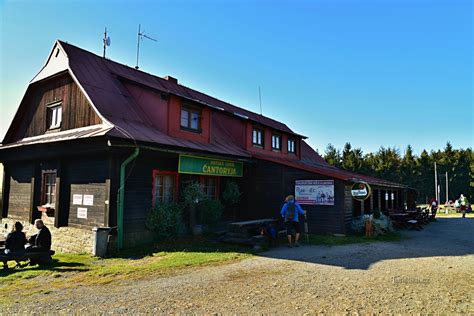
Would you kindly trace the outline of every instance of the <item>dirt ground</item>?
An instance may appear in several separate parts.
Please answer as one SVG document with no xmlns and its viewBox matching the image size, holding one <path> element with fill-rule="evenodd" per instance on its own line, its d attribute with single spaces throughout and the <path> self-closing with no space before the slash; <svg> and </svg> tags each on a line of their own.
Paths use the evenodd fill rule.
<svg viewBox="0 0 474 316">
<path fill-rule="evenodd" d="M 230 264 L 197 268 L 182 271 L 178 274 L 164 277 L 152 277 L 137 281 L 128 281 L 101 286 L 79 287 L 74 289 L 58 290 L 35 295 L 26 303 L 14 303 L 1 309 L 1 313 L 55 313 L 68 314 L 72 312 L 87 313 L 185 313 L 212 314 L 245 313 L 297 314 L 332 312 L 352 314 L 357 313 L 459 313 L 474 314 L 474 219 L 446 218 L 430 224 L 421 231 L 404 231 L 406 238 L 398 242 L 383 242 L 330 247 L 320 246 L 304 246 L 297 248 L 276 247 L 253 258 Z"/>
</svg>

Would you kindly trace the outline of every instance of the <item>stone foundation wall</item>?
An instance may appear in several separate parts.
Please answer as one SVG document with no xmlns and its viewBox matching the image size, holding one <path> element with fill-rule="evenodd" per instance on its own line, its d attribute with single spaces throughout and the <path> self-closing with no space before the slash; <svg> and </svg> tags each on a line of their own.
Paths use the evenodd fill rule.
<svg viewBox="0 0 474 316">
<path fill-rule="evenodd" d="M 54 218 L 48 216 L 43 213 L 42 220 L 49 229 L 52 235 L 52 249 L 57 252 L 70 253 L 84 253 L 93 254 L 95 234 L 91 228 L 66 227 L 54 228 Z M 152 243 L 154 240 L 154 235 L 151 231 L 145 230 L 141 232 L 124 233 L 124 248 L 132 248 Z M 0 220 L 0 234 L 5 237 L 12 229 L 16 221 L 21 222 L 24 227 L 24 231 L 28 237 L 37 233 L 37 230 L 34 225 L 29 223 L 27 219 L 15 217 L 9 217 Z M 108 242 L 108 255 L 116 253 L 116 235 L 109 235 Z"/>
<path fill-rule="evenodd" d="M 94 232 L 90 229 L 71 227 L 66 227 L 54 228 L 54 218 L 48 218 L 47 215 L 43 215 L 42 220 L 49 229 L 52 236 L 52 249 L 57 252 L 74 253 L 88 253 L 92 255 L 94 239 Z M 28 237 L 37 233 L 37 229 L 26 220 L 22 218 L 9 217 L 1 219 L 0 234 L 5 237 L 12 229 L 16 220 L 22 223 L 24 227 L 24 231 Z M 7 228 L 4 227 L 6 223 Z"/>
</svg>

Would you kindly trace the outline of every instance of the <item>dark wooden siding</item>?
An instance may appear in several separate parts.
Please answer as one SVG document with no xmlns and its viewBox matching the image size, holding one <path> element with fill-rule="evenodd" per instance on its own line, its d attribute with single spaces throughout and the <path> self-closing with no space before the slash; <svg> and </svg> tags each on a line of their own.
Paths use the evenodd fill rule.
<svg viewBox="0 0 474 316">
<path fill-rule="evenodd" d="M 136 161 L 130 163 L 127 169 L 125 187 L 124 220 L 124 232 L 128 233 L 131 232 L 143 231 L 145 228 L 145 220 L 148 213 L 152 207 L 152 183 L 153 185 L 152 173 L 153 169 L 165 171 L 177 171 L 178 165 L 178 154 L 168 154 L 156 152 L 148 152 L 142 149 Z M 127 155 L 120 158 L 120 162 L 126 159 Z M 121 165 L 118 162 L 117 168 Z M 128 154 L 129 156 L 132 152 L 131 150 Z"/>
<path fill-rule="evenodd" d="M 351 185 L 347 184 L 344 187 L 344 224 L 346 228 L 346 230 L 350 230 L 351 223 L 353 216 L 353 203 L 357 202 L 353 199 L 351 192 Z"/>
<path fill-rule="evenodd" d="M 16 217 L 25 220 L 29 220 L 32 200 L 32 185 L 34 177 L 34 169 L 32 164 L 24 163 L 26 164 L 12 164 L 7 166 L 9 175 L 10 187 L 8 201 L 8 217 Z"/>
<path fill-rule="evenodd" d="M 107 226 L 106 219 L 106 206 L 107 188 L 106 183 L 109 176 L 109 161 L 105 156 L 101 157 L 84 156 L 80 158 L 62 162 L 62 180 L 61 184 L 62 188 L 61 195 L 63 199 L 62 204 L 68 207 L 60 211 L 68 213 L 67 217 L 68 219 L 67 224 L 72 226 L 77 225 L 91 227 L 98 226 L 100 227 Z M 73 205 L 73 194 L 93 195 L 93 206 L 83 205 Z M 77 218 L 78 207 L 87 208 L 87 219 Z"/>
<path fill-rule="evenodd" d="M 295 180 L 331 180 L 331 178 L 268 162 L 260 161 L 255 161 L 251 164 L 246 164 L 245 169 L 245 178 L 243 181 L 243 195 L 239 213 L 242 219 L 271 218 L 279 218 L 281 209 L 285 196 L 294 193 Z M 306 205 L 302 207 L 308 211 L 308 224 L 310 232 L 319 234 L 326 233 L 346 233 L 347 229 L 344 205 L 344 182 L 335 179 L 335 206 L 320 206 Z"/>
<path fill-rule="evenodd" d="M 40 135 L 44 134 L 47 130 L 47 105 L 53 102 L 62 101 L 62 118 L 61 131 L 66 130 L 93 125 L 101 123 L 100 119 L 89 103 L 77 84 L 72 79 L 69 75 L 65 74 L 51 79 L 31 88 L 32 90 L 23 102 L 27 102 L 26 106 L 28 112 L 24 119 L 26 124 L 24 134 L 20 131 L 16 138 L 28 137 Z"/>
</svg>

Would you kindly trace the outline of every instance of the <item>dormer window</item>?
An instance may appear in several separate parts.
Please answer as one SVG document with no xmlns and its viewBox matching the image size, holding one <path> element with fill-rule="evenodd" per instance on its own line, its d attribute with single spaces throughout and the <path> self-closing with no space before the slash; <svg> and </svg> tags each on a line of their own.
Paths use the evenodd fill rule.
<svg viewBox="0 0 474 316">
<path fill-rule="evenodd" d="M 292 153 L 295 154 L 296 152 L 296 144 L 294 139 L 288 139 L 288 153 Z"/>
<path fill-rule="evenodd" d="M 62 105 L 60 101 L 59 103 L 55 103 L 47 106 L 47 125 L 48 129 L 56 129 L 61 127 L 62 117 Z"/>
<path fill-rule="evenodd" d="M 277 135 L 272 135 L 272 149 L 276 151 L 280 151 L 281 149 L 281 136 Z"/>
<path fill-rule="evenodd" d="M 181 111 L 181 128 L 185 130 L 195 131 L 196 132 L 200 132 L 201 128 L 200 117 L 201 119 L 201 110 L 199 109 L 188 107 L 186 106 L 182 106 Z"/>
<path fill-rule="evenodd" d="M 259 147 L 263 147 L 263 132 L 261 129 L 257 128 L 253 128 L 252 137 L 252 144 Z"/>
</svg>

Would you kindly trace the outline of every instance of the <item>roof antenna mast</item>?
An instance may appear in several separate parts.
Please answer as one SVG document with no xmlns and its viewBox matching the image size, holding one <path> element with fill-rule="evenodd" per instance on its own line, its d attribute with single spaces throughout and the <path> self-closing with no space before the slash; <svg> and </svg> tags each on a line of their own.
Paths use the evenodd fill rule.
<svg viewBox="0 0 474 316">
<path fill-rule="evenodd" d="M 144 30 L 142 33 L 141 29 L 141 25 L 139 23 L 139 26 L 137 38 L 137 51 L 136 64 L 135 69 L 137 69 L 138 71 L 139 67 L 138 64 L 139 58 L 140 42 L 144 40 L 142 39 L 145 38 L 156 42 L 157 40 L 153 38 L 146 35 L 145 36 Z"/>
<path fill-rule="evenodd" d="M 105 26 L 105 29 L 103 41 L 103 58 L 107 57 L 106 56 L 106 47 L 109 46 L 110 46 L 111 42 L 110 37 L 107 36 L 107 29 Z"/>
<path fill-rule="evenodd" d="M 264 115 L 262 113 L 262 107 L 261 94 L 261 90 L 259 85 L 259 95 L 260 109 L 260 115 Z"/>
</svg>

